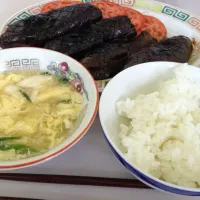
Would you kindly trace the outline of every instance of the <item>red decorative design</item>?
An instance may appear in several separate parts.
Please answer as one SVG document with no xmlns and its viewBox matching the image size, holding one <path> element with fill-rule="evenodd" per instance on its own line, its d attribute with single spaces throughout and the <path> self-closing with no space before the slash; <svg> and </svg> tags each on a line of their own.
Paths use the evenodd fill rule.
<svg viewBox="0 0 200 200">
<path fill-rule="evenodd" d="M 187 22 L 199 31 L 200 31 L 200 19 L 193 17 L 191 17 Z"/>
<path fill-rule="evenodd" d="M 42 6 L 35 6 L 37 7 L 33 7 L 29 9 L 28 8 L 28 12 L 33 15 L 39 14 L 41 10 Z"/>
<path fill-rule="evenodd" d="M 117 4 L 120 4 L 119 1 L 120 0 L 111 0 L 109 1 Z"/>
<path fill-rule="evenodd" d="M 62 62 L 59 66 L 60 70 L 64 75 L 65 73 L 66 72 L 69 70 L 69 67 L 67 63 L 66 62 Z"/>
<path fill-rule="evenodd" d="M 130 6 L 130 7 L 134 6 L 135 0 L 122 0 L 122 3 L 121 4 L 125 6 Z"/>
<path fill-rule="evenodd" d="M 77 92 L 82 93 L 83 91 L 83 86 L 80 80 L 79 79 L 75 79 L 71 81 L 72 86 L 74 87 Z"/>
<path fill-rule="evenodd" d="M 120 4 L 119 0 L 101 0 L 103 2 L 112 2 L 118 4 Z M 90 0 L 93 2 L 98 2 L 99 0 Z"/>
</svg>

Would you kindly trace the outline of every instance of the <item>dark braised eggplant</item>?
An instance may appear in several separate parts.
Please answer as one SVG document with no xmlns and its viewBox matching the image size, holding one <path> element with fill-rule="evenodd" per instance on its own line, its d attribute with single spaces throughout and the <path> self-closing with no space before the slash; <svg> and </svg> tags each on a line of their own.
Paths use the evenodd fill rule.
<svg viewBox="0 0 200 200">
<path fill-rule="evenodd" d="M 142 32 L 140 36 L 137 37 L 130 41 L 116 41 L 116 40 L 108 42 L 111 43 L 116 46 L 117 44 L 119 48 L 123 48 L 127 50 L 129 55 L 130 56 L 135 53 L 146 47 L 147 47 L 155 43 L 157 43 L 157 39 L 156 41 L 148 32 Z"/>
<path fill-rule="evenodd" d="M 45 48 L 57 51 L 78 58 L 76 57 L 81 57 L 84 52 L 85 51 L 89 49 L 98 44 L 100 44 L 104 42 L 105 41 L 116 40 L 120 40 L 124 42 L 127 40 L 131 39 L 131 40 L 135 38 L 136 34 L 134 27 L 131 23 L 128 17 L 124 16 L 118 16 L 120 17 L 115 17 L 107 19 L 104 19 L 96 24 L 92 24 L 91 27 L 72 33 L 57 37 L 54 39 L 49 41 L 45 44 Z"/>
<path fill-rule="evenodd" d="M 156 41 L 150 34 L 146 32 L 142 32 L 140 36 L 136 38 L 135 39 L 134 41 L 127 43 L 127 46 L 126 47 L 128 52 L 130 56 L 135 53 L 146 47 L 147 47 L 155 43 L 157 43 L 157 39 Z"/>
<path fill-rule="evenodd" d="M 5 48 L 30 45 L 28 46 L 43 46 L 46 41 L 62 34 L 68 33 L 79 29 L 84 26 L 85 27 L 102 19 L 102 14 L 100 10 L 94 6 L 90 4 L 84 3 L 86 4 L 79 4 L 65 7 L 50 11 L 42 14 L 34 15 L 25 20 L 21 20 L 9 26 L 7 30 L 1 37 L 1 48 Z"/>
<path fill-rule="evenodd" d="M 76 58 L 82 57 L 87 49 L 89 49 L 94 46 L 103 42 L 102 37 L 101 35 L 95 32 L 91 31 L 91 29 L 90 29 L 79 32 L 68 34 L 61 36 L 47 42 L 44 47 L 48 49 L 54 50 Z"/>
<path fill-rule="evenodd" d="M 118 73 L 123 70 L 125 64 L 127 63 L 130 53 L 139 51 L 139 50 L 156 42 L 148 33 L 144 32 L 140 36 L 136 38 L 132 41 L 127 42 L 123 41 L 124 42 L 120 41 L 113 40 L 113 41 L 102 44 L 97 47 L 94 48 L 87 53 L 85 58 L 81 60 L 82 64 L 86 66 L 96 80 L 100 80 L 104 79 L 111 78 Z"/>
<path fill-rule="evenodd" d="M 87 53 L 86 57 L 81 60 L 81 63 L 88 69 L 95 79 L 96 80 L 100 80 L 110 78 L 112 77 L 121 71 L 126 63 L 128 59 L 128 54 L 127 50 L 122 48 L 118 48 L 118 44 L 116 45 L 115 45 L 111 43 L 106 43 L 102 44 L 98 47 L 92 50 L 91 52 Z"/>
<path fill-rule="evenodd" d="M 190 39 L 184 36 L 175 36 L 159 42 L 141 50 L 133 54 L 132 55 L 129 62 L 128 63 L 125 67 L 126 68 L 142 63 L 156 61 L 169 61 L 183 63 L 188 62 L 190 56 L 193 49 L 192 42 Z"/>
<path fill-rule="evenodd" d="M 97 33 L 101 34 L 104 39 L 104 41 L 109 40 L 123 40 L 121 41 L 132 40 L 137 35 L 136 30 L 134 26 L 131 22 L 129 18 L 126 16 L 118 16 L 116 17 L 108 18 L 104 19 L 97 23 L 92 25 L 92 29 L 96 31 Z"/>
</svg>

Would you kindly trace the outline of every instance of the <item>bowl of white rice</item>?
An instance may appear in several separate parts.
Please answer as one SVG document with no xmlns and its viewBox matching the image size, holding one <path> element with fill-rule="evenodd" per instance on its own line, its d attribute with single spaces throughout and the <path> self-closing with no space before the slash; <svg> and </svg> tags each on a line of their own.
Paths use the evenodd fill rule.
<svg viewBox="0 0 200 200">
<path fill-rule="evenodd" d="M 167 192 L 183 195 L 196 196 L 200 196 L 200 69 L 186 64 L 181 64 L 169 62 L 153 62 L 134 66 L 123 71 L 113 78 L 106 87 L 101 96 L 99 111 L 101 125 L 107 142 L 112 151 L 120 162 L 135 176 L 144 183 L 156 189 Z"/>
</svg>

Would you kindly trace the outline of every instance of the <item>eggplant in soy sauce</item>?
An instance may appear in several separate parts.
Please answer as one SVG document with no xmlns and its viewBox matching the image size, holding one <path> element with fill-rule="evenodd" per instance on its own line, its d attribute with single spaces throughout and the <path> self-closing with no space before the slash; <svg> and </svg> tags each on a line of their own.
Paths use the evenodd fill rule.
<svg viewBox="0 0 200 200">
<path fill-rule="evenodd" d="M 45 48 L 57 51 L 76 58 L 81 57 L 84 53 L 85 52 L 93 47 L 106 41 L 119 40 L 123 40 L 125 43 L 125 41 L 134 39 L 136 35 L 136 31 L 134 27 L 131 23 L 128 17 L 124 16 L 119 16 L 101 20 L 101 21 L 95 24 L 93 24 L 89 27 L 72 33 L 67 34 L 57 37 L 54 39 L 49 41 L 45 44 Z"/>
<path fill-rule="evenodd" d="M 169 38 L 152 45 L 137 52 L 133 54 L 132 55 L 129 62 L 128 63 L 125 67 L 126 68 L 142 63 L 156 61 L 167 61 L 183 63 L 188 62 L 190 56 L 193 49 L 192 41 L 188 38 L 184 36 L 176 36 Z"/>
<path fill-rule="evenodd" d="M 38 46 L 42 47 L 47 40 L 54 38 L 60 35 L 74 31 L 76 31 L 84 26 L 85 27 L 102 19 L 102 14 L 100 10 L 96 7 L 90 4 L 81 4 L 73 5 L 61 8 L 54 10 L 41 14 L 31 16 L 27 19 L 18 21 L 13 24 L 9 26 L 5 33 L 1 37 L 1 47 L 6 48 L 20 46 Z"/>
</svg>

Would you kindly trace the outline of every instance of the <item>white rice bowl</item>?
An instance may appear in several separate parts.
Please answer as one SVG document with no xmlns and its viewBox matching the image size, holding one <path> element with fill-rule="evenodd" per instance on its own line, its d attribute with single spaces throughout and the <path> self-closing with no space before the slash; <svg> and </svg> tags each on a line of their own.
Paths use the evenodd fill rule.
<svg viewBox="0 0 200 200">
<path fill-rule="evenodd" d="M 143 171 L 150 174 L 155 177 L 170 183 L 185 187 L 196 188 L 200 188 L 200 85 L 191 80 L 190 69 L 187 65 L 181 66 L 175 69 L 173 78 L 163 82 L 154 92 L 147 94 L 139 94 L 133 99 L 127 98 L 118 102 L 117 103 L 117 111 L 119 115 L 128 119 L 128 124 L 122 123 L 121 121 L 119 136 L 121 144 L 125 150 L 123 154 L 129 161 Z"/>
</svg>

